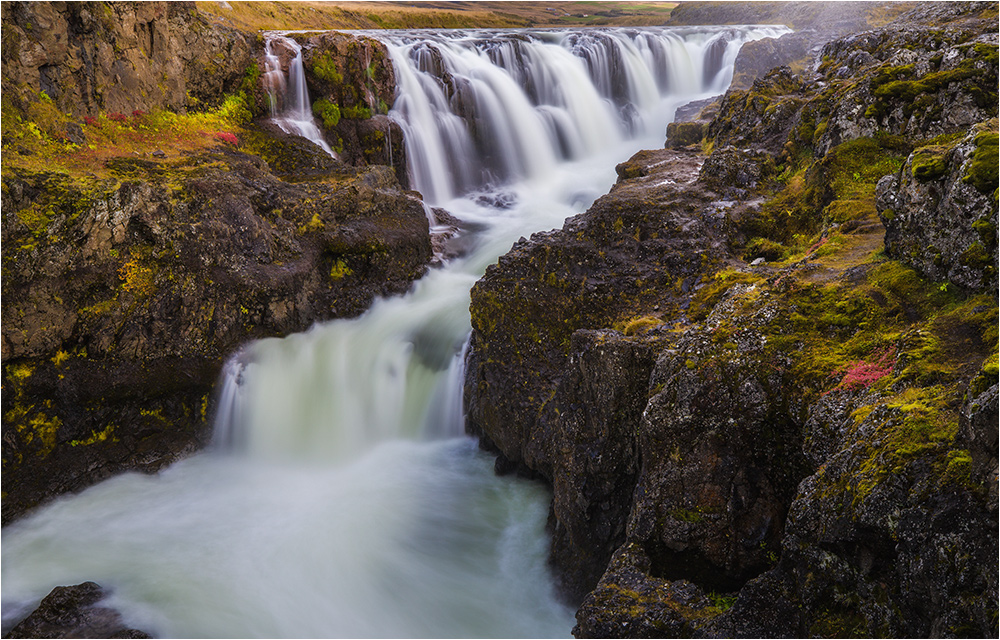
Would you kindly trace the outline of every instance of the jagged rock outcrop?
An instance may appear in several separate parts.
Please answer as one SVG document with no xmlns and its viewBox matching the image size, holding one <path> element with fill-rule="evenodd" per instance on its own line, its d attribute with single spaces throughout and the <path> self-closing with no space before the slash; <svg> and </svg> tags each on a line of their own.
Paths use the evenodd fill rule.
<svg viewBox="0 0 1000 640">
<path fill-rule="evenodd" d="M 167 163 L 117 158 L 109 163 L 110 177 L 102 179 L 20 171 L 3 173 L 3 360 L 4 364 L 3 423 L 3 517 L 5 522 L 53 495 L 81 488 L 114 473 L 130 469 L 154 470 L 205 443 L 214 405 L 211 392 L 225 358 L 248 340 L 304 330 L 316 321 L 361 314 L 375 297 L 404 292 L 432 259 L 428 226 L 421 201 L 400 188 L 390 168 L 378 166 L 357 170 L 335 162 L 311 144 L 282 155 L 296 157 L 306 169 L 297 183 L 277 179 L 259 157 L 226 150 Z M 281 144 L 271 139 L 272 153 Z"/>
<path fill-rule="evenodd" d="M 655 359 L 642 330 L 661 324 L 658 316 L 674 308 L 707 267 L 721 259 L 724 250 L 711 228 L 723 220 L 691 215 L 710 202 L 710 194 L 694 189 L 682 196 L 675 184 L 689 183 L 698 167 L 695 152 L 665 150 L 642 153 L 619 168 L 619 173 L 638 177 L 623 181 L 586 214 L 570 220 L 563 230 L 535 235 L 520 242 L 472 288 L 473 345 L 467 368 L 466 397 L 469 430 L 500 451 L 509 465 L 533 470 L 555 485 L 554 555 L 564 559 L 568 588 L 581 594 L 593 587 L 624 534 L 624 517 L 638 467 L 634 440 L 645 403 L 646 381 L 632 376 L 635 371 L 651 371 Z M 607 327 L 616 323 L 637 337 L 588 333 L 580 329 Z"/>
<path fill-rule="evenodd" d="M 14 99 L 21 87 L 44 92 L 64 111 L 79 117 L 103 112 L 128 114 L 160 108 L 183 110 L 192 105 L 216 105 L 228 88 L 237 85 L 254 61 L 255 38 L 243 32 L 211 23 L 197 13 L 193 2 L 15 2 L 3 4 L 3 43 L 2 69 L 4 97 Z"/>
<path fill-rule="evenodd" d="M 38 607 L 8 633 L 4 638 L 150 638 L 148 634 L 135 629 L 128 628 L 123 622 L 120 614 L 113 609 L 98 604 L 110 594 L 97 584 L 90 581 L 72 586 L 55 587 L 40 603 Z"/>
<path fill-rule="evenodd" d="M 928 145 L 916 149 L 896 174 L 885 176 L 877 186 L 877 209 L 886 229 L 886 250 L 888 254 L 914 267 L 935 280 L 946 280 L 959 286 L 975 290 L 995 290 L 998 284 L 997 231 L 997 122 L 995 118 L 989 123 L 972 128 L 964 138 L 951 143 Z"/>
</svg>

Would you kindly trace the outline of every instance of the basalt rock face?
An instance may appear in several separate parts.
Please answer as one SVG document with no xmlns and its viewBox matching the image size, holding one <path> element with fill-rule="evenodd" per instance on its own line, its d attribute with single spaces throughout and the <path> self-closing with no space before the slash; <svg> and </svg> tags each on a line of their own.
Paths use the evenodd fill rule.
<svg viewBox="0 0 1000 640">
<path fill-rule="evenodd" d="M 15 96 L 22 85 L 47 94 L 62 110 L 78 116 L 95 115 L 100 111 L 123 113 L 160 108 L 182 110 L 195 104 L 214 105 L 230 86 L 237 85 L 253 61 L 254 38 L 238 30 L 211 24 L 197 13 L 193 2 L 16 2 L 3 4 L 3 89 L 6 96 Z"/>
<path fill-rule="evenodd" d="M 581 603 L 574 632 L 578 637 L 991 636 L 997 635 L 997 369 L 995 105 L 975 101 L 978 94 L 996 96 L 994 15 L 985 4 L 914 9 L 901 24 L 831 42 L 815 70 L 773 69 L 749 89 L 728 91 L 707 131 L 709 154 L 694 181 L 700 158 L 694 150 L 642 152 L 617 167 L 619 181 L 609 194 L 560 229 L 523 240 L 486 272 L 472 294 L 473 332 L 465 385 L 469 428 L 499 454 L 497 468 L 541 477 L 552 485 L 552 561 L 567 593 Z M 776 251 L 749 264 L 748 247 L 770 242 Z M 917 22 L 922 12 L 947 24 L 941 33 Z M 951 101 L 957 113 L 936 108 Z"/>
<path fill-rule="evenodd" d="M 997 123 L 995 119 L 989 123 L 973 128 L 965 137 L 950 144 L 922 146 L 910 155 L 898 174 L 886 176 L 877 186 L 877 209 L 886 229 L 886 252 L 936 280 L 946 280 L 962 287 L 984 291 L 995 290 L 998 284 L 996 171 Z"/>
<path fill-rule="evenodd" d="M 468 429 L 503 456 L 502 467 L 527 469 L 548 479 L 554 486 L 554 557 L 562 568 L 566 589 L 580 597 L 595 585 L 615 548 L 623 542 L 628 512 L 640 470 L 643 413 L 656 356 L 666 335 L 653 329 L 682 306 L 695 281 L 727 255 L 721 239 L 722 214 L 705 215 L 714 195 L 691 184 L 699 165 L 695 152 L 665 150 L 641 153 L 619 167 L 620 183 L 583 215 L 570 219 L 562 230 L 533 236 L 516 244 L 472 289 L 473 328 L 471 355 L 467 364 L 466 395 Z M 618 325 L 625 333 L 586 330 Z"/>
<path fill-rule="evenodd" d="M 53 495 L 81 488 L 121 470 L 157 468 L 205 443 L 214 405 L 211 392 L 225 358 L 248 340 L 304 330 L 317 321 L 361 314 L 375 297 L 403 292 L 423 272 L 431 257 L 428 223 L 420 201 L 400 188 L 390 167 L 353 169 L 342 164 L 308 160 L 308 150 L 300 148 L 293 154 L 309 169 L 306 182 L 292 183 L 276 178 L 260 158 L 224 150 L 171 163 L 121 159 L 111 161 L 109 178 L 69 178 L 60 174 L 12 172 L 3 175 L 3 360 L 4 364 L 3 423 L 3 517 L 6 522 Z"/>
</svg>

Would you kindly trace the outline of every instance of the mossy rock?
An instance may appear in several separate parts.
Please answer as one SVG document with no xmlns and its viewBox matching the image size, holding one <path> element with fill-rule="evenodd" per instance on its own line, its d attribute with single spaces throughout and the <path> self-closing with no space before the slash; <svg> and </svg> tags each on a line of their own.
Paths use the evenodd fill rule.
<svg viewBox="0 0 1000 640">
<path fill-rule="evenodd" d="M 997 191 L 998 185 L 998 144 L 1000 137 L 995 130 L 979 133 L 975 139 L 975 150 L 963 181 L 970 184 L 982 193 L 987 194 Z M 994 130 L 996 125 L 994 119 Z"/>
<path fill-rule="evenodd" d="M 928 182 L 940 179 L 949 172 L 950 156 L 955 145 L 930 145 L 915 150 L 911 162 L 911 170 L 914 177 L 921 182 Z"/>
</svg>

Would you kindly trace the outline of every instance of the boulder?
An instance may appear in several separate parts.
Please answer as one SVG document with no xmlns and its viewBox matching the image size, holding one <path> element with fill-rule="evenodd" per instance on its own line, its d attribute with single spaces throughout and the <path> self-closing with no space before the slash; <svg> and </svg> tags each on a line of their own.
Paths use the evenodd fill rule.
<svg viewBox="0 0 1000 640">
<path fill-rule="evenodd" d="M 877 210 L 886 229 L 885 246 L 888 254 L 912 266 L 934 280 L 945 280 L 967 289 L 978 291 L 995 291 L 998 284 L 996 171 L 997 137 L 997 119 L 973 128 L 963 138 L 951 143 L 921 146 L 911 154 L 897 174 L 887 175 L 877 185 Z"/>
<path fill-rule="evenodd" d="M 118 612 L 111 608 L 100 606 L 100 602 L 110 594 L 94 582 L 86 582 L 77 585 L 56 587 L 42 600 L 37 608 L 6 634 L 4 638 L 151 638 L 147 633 L 126 627 Z"/>
</svg>

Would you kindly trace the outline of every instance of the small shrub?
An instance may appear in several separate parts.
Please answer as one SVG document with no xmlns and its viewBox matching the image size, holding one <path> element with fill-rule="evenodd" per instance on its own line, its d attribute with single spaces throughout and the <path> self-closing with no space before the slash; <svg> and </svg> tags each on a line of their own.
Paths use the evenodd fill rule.
<svg viewBox="0 0 1000 640">
<path fill-rule="evenodd" d="M 313 114 L 322 121 L 325 128 L 330 129 L 334 128 L 340 122 L 341 114 L 339 107 L 326 99 L 319 99 L 313 103 Z"/>
<path fill-rule="evenodd" d="M 212 136 L 218 140 L 235 146 L 239 144 L 239 141 L 236 135 L 230 132 L 217 132 Z"/>
<path fill-rule="evenodd" d="M 844 374 L 841 380 L 834 390 L 845 390 L 849 391 L 865 389 L 877 381 L 891 374 L 895 359 L 896 351 L 894 347 L 874 352 L 869 360 L 860 360 L 854 361 L 834 371 L 832 375 Z"/>
</svg>

